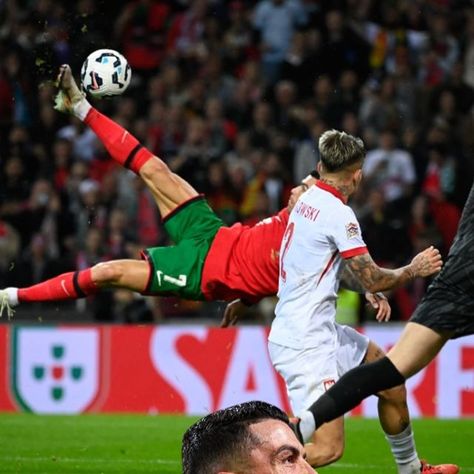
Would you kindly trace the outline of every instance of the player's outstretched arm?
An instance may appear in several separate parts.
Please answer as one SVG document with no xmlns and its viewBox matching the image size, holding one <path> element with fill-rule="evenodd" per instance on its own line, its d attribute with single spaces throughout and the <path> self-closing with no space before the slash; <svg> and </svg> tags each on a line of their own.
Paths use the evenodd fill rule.
<svg viewBox="0 0 474 474">
<path fill-rule="evenodd" d="M 380 267 L 376 264 L 368 253 L 356 256 L 346 260 L 346 263 L 355 276 L 366 290 L 372 293 L 389 290 L 406 284 L 415 278 L 420 277 L 426 277 L 439 272 L 442 266 L 442 259 L 438 250 L 432 246 L 415 256 L 409 265 L 395 269 L 388 269 Z"/>
</svg>

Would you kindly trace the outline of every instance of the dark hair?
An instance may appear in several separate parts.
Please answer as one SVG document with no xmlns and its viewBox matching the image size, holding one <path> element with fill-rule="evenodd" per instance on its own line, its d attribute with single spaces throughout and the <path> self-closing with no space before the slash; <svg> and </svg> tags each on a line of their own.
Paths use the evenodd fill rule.
<svg viewBox="0 0 474 474">
<path fill-rule="evenodd" d="M 223 409 L 209 414 L 192 425 L 183 435 L 182 450 L 182 456 L 183 474 L 212 474 L 222 470 L 226 470 L 244 464 L 252 448 L 259 444 L 260 440 L 254 436 L 248 426 L 267 419 L 277 419 L 289 425 L 288 416 L 281 410 L 275 406 L 261 401 L 250 401 Z"/>
<path fill-rule="evenodd" d="M 324 132 L 319 139 L 319 145 L 320 159 L 327 171 L 332 172 L 341 170 L 359 161 L 363 161 L 365 154 L 365 148 L 362 140 L 349 134 L 334 129 Z"/>
</svg>

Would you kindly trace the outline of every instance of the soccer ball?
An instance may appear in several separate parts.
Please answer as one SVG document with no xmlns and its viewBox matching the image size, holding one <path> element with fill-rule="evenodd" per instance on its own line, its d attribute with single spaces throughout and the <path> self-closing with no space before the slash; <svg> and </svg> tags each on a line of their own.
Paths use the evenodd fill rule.
<svg viewBox="0 0 474 474">
<path fill-rule="evenodd" d="M 131 69 L 125 57 L 117 51 L 110 49 L 100 49 L 91 53 L 84 62 L 81 69 L 81 81 L 84 90 L 94 97 L 103 97 L 119 95 L 123 93 L 129 85 L 131 77 Z"/>
</svg>

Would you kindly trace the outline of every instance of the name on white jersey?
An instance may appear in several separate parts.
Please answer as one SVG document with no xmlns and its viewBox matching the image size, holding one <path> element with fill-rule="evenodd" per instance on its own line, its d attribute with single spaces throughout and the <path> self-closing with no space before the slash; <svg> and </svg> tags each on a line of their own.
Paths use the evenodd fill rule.
<svg viewBox="0 0 474 474">
<path fill-rule="evenodd" d="M 295 212 L 303 217 L 312 221 L 315 221 L 318 216 L 320 212 L 320 210 L 309 205 L 303 202 L 299 201 L 296 206 L 294 210 L 294 212 Z"/>
</svg>

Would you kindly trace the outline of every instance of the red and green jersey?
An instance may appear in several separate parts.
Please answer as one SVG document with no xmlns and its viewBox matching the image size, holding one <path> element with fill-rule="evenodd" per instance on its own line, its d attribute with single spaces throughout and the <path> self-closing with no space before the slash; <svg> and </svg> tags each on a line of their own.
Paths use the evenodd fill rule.
<svg viewBox="0 0 474 474">
<path fill-rule="evenodd" d="M 255 303 L 265 296 L 276 295 L 278 288 L 279 254 L 281 241 L 288 221 L 288 212 L 286 208 L 275 215 L 261 221 L 254 226 L 248 226 L 237 223 L 230 227 L 221 227 L 217 232 L 205 260 L 201 280 L 201 291 L 207 300 L 229 300 L 240 298 L 250 303 Z"/>
</svg>

